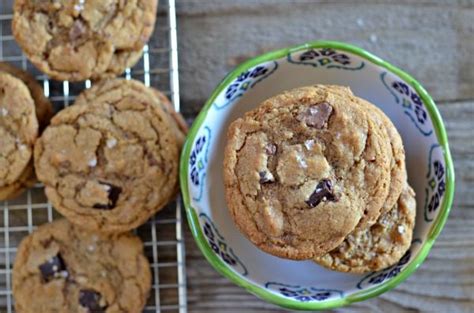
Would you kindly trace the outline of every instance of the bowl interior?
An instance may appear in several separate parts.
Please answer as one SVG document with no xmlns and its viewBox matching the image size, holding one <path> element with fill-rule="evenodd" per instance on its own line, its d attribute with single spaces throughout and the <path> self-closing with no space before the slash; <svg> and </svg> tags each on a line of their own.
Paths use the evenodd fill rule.
<svg viewBox="0 0 474 313">
<path fill-rule="evenodd" d="M 322 43 L 299 47 L 261 60 L 254 60 L 253 64 L 241 67 L 225 79 L 213 95 L 207 107 L 197 120 L 189 137 L 185 157 L 183 193 L 185 201 L 197 239 L 213 265 L 239 283 L 255 293 L 281 305 L 302 308 L 298 303 L 335 303 L 339 300 L 356 299 L 369 296 L 371 292 L 381 289 L 398 276 L 403 276 L 408 266 L 416 259 L 420 262 L 426 255 L 433 241 L 444 211 L 449 208 L 448 199 L 444 202 L 449 175 L 444 153 L 450 154 L 441 137 L 444 129 L 432 120 L 436 112 L 427 102 L 432 100 L 419 89 L 414 82 L 383 66 L 382 61 L 341 45 L 337 46 Z M 253 245 L 237 230 L 228 212 L 224 196 L 223 179 L 223 154 L 228 124 L 269 97 L 295 87 L 310 85 L 317 83 L 349 86 L 355 95 L 366 99 L 381 108 L 391 119 L 401 134 L 405 147 L 409 182 L 415 190 L 417 202 L 416 227 L 411 248 L 398 264 L 382 271 L 363 275 L 345 274 L 328 270 L 310 261 L 293 261 L 278 258 L 261 251 Z M 316 304 L 305 308 L 319 308 Z M 423 252 L 423 246 L 429 247 Z M 209 252 L 215 255 L 209 258 Z"/>
</svg>

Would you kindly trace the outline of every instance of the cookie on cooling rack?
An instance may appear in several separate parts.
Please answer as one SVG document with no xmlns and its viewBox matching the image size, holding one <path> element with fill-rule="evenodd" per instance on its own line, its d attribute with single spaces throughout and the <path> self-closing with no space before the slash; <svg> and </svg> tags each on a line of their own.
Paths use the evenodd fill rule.
<svg viewBox="0 0 474 313">
<path fill-rule="evenodd" d="M 27 87 L 22 81 L 4 72 L 0 72 L 0 200 L 11 198 L 21 192 L 25 186 L 30 185 L 33 171 L 31 164 L 33 152 L 33 146 L 38 134 L 38 122 L 35 113 L 35 104 Z"/>
<path fill-rule="evenodd" d="M 0 62 L 0 72 L 5 72 L 21 80 L 25 83 L 28 88 L 35 103 L 35 107 L 36 115 L 38 120 L 40 133 L 43 128 L 44 129 L 53 115 L 53 108 L 51 102 L 45 97 L 43 89 L 33 76 L 26 72 L 5 62 Z"/>
<path fill-rule="evenodd" d="M 151 273 L 149 263 L 143 253 L 143 244 L 139 238 L 129 233 L 106 235 L 85 231 L 63 219 L 41 226 L 22 241 L 17 252 L 13 269 L 13 293 L 15 300 L 15 308 L 18 313 L 26 313 L 39 312 L 43 313 L 64 312 L 72 313 L 97 312 L 122 312 L 137 313 L 142 312 L 151 288 Z"/>
<path fill-rule="evenodd" d="M 42 1 L 15 0 L 12 26 L 13 32 L 16 40 L 32 63 L 54 79 L 60 80 L 79 81 L 90 79 L 99 79 L 119 75 L 128 67 L 133 66 L 141 56 L 143 47 L 153 32 L 158 1 L 154 0 L 121 1 L 117 0 L 107 1 L 86 1 L 82 0 Z"/>
<path fill-rule="evenodd" d="M 184 143 L 188 129 L 187 124 L 182 115 L 174 109 L 173 105 L 164 93 L 156 89 L 152 88 L 152 92 L 153 92 L 160 103 L 163 109 L 169 116 L 172 121 L 175 121 L 172 124 L 173 131 L 175 134 L 178 143 L 181 147 Z"/>
<path fill-rule="evenodd" d="M 40 181 L 44 182 L 46 195 L 56 209 L 72 222 L 86 228 L 103 232 L 123 232 L 137 227 L 162 208 L 175 196 L 178 188 L 178 163 L 181 144 L 176 132 L 178 128 L 169 114 L 164 111 L 161 103 L 153 92 L 140 82 L 116 79 L 101 82 L 79 95 L 74 105 L 64 109 L 55 116 L 35 145 L 35 158 L 36 172 Z"/>
<path fill-rule="evenodd" d="M 36 179 L 34 174 L 32 156 L 32 145 L 38 134 L 48 123 L 53 113 L 52 105 L 44 95 L 41 87 L 31 75 L 6 63 L 0 62 L 0 86 L 3 91 L 0 95 L 0 200 L 10 199 L 18 195 L 27 187 L 33 184 Z"/>
</svg>

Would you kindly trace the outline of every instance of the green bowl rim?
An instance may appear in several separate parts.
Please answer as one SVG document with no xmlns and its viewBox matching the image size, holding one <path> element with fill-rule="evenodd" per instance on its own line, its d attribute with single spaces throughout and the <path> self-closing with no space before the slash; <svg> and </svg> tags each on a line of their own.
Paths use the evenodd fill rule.
<svg viewBox="0 0 474 313">
<path fill-rule="evenodd" d="M 248 60 L 238 66 L 224 78 L 213 92 L 194 122 L 190 130 L 182 151 L 180 163 L 180 181 L 184 204 L 190 228 L 196 242 L 202 252 L 210 264 L 220 273 L 236 284 L 244 288 L 251 293 L 267 301 L 285 308 L 303 310 L 320 310 L 334 308 L 369 299 L 379 295 L 397 286 L 411 275 L 423 262 L 431 249 L 434 242 L 440 233 L 447 219 L 452 205 L 455 186 L 454 170 L 448 143 L 447 134 L 439 112 L 433 100 L 420 83 L 407 73 L 363 49 L 350 44 L 334 41 L 312 41 L 304 44 L 269 52 Z M 192 144 L 212 105 L 217 97 L 226 86 L 245 70 L 262 63 L 286 57 L 290 53 L 310 48 L 331 48 L 348 52 L 359 56 L 396 74 L 412 86 L 420 96 L 431 118 L 439 144 L 442 146 L 446 165 L 446 191 L 440 212 L 431 227 L 428 237 L 420 249 L 419 253 L 399 275 L 378 286 L 349 295 L 343 298 L 320 302 L 301 302 L 278 295 L 258 285 L 248 282 L 231 270 L 227 266 L 213 251 L 207 243 L 200 227 L 198 215 L 191 205 L 188 184 L 188 167 Z"/>
</svg>

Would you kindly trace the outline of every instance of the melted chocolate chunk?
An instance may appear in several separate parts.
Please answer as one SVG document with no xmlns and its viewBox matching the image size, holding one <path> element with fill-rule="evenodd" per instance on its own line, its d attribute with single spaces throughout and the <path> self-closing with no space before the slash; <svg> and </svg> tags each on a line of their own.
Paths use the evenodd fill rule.
<svg viewBox="0 0 474 313">
<path fill-rule="evenodd" d="M 73 24 L 69 32 L 69 39 L 72 41 L 74 41 L 78 39 L 83 36 L 86 32 L 87 31 L 85 23 L 81 20 L 76 20 Z"/>
<path fill-rule="evenodd" d="M 117 202 L 122 191 L 122 188 L 111 184 L 101 182 L 102 185 L 107 186 L 109 187 L 107 191 L 108 193 L 108 203 L 106 204 L 96 204 L 92 207 L 96 209 L 110 210 L 115 208 Z"/>
<path fill-rule="evenodd" d="M 268 155 L 275 155 L 277 150 L 277 146 L 275 144 L 269 143 L 265 146 L 265 151 L 267 154 Z"/>
<path fill-rule="evenodd" d="M 66 278 L 68 274 L 64 261 L 59 253 L 57 255 L 53 257 L 44 263 L 39 266 L 39 269 L 41 273 L 44 282 L 48 282 L 56 278 Z"/>
<path fill-rule="evenodd" d="M 85 290 L 80 290 L 79 297 L 79 304 L 83 307 L 88 309 L 90 313 L 101 313 L 105 312 L 106 306 L 102 306 L 100 303 L 101 298 L 101 294 L 93 290 L 83 289 Z"/>
<path fill-rule="evenodd" d="M 336 201 L 336 198 L 333 192 L 332 185 L 331 181 L 327 179 L 324 179 L 320 181 L 316 187 L 315 191 L 311 194 L 309 198 L 306 202 L 310 207 L 316 207 L 320 202 L 325 201 Z"/>
<path fill-rule="evenodd" d="M 315 105 L 310 106 L 304 111 L 300 113 L 297 117 L 297 121 L 304 121 L 307 126 L 319 129 L 323 129 L 326 125 L 332 113 L 332 108 L 330 104 L 326 102 L 322 102 Z"/>
<path fill-rule="evenodd" d="M 272 174 L 272 173 L 265 171 L 260 171 L 259 174 L 260 179 L 259 181 L 261 184 L 274 182 L 274 178 Z"/>
</svg>

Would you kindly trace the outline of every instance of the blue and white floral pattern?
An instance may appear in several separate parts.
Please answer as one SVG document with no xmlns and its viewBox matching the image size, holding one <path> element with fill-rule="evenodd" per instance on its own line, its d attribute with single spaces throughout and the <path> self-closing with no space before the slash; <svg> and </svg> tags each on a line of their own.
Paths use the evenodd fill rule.
<svg viewBox="0 0 474 313">
<path fill-rule="evenodd" d="M 291 53 L 288 54 L 287 59 L 289 63 L 301 65 L 307 65 L 315 67 L 324 67 L 329 69 L 333 68 L 337 69 L 352 70 L 361 70 L 366 64 L 362 61 L 356 61 L 352 60 L 350 56 L 345 53 L 337 51 L 333 49 L 329 48 L 322 48 L 320 49 L 311 49 L 306 51 L 302 53 L 300 51 Z"/>
<path fill-rule="evenodd" d="M 267 282 L 265 285 L 266 288 L 276 291 L 286 297 L 294 299 L 302 302 L 319 301 L 323 301 L 332 298 L 343 298 L 343 292 L 339 290 L 325 289 L 318 288 L 312 287 L 307 287 L 295 285 L 290 285 L 281 283 L 273 282 Z"/>
<path fill-rule="evenodd" d="M 275 61 L 273 61 L 268 63 L 259 65 L 252 68 L 241 73 L 233 82 L 229 84 L 225 91 L 224 98 L 214 103 L 214 107 L 218 110 L 222 109 L 235 102 L 235 100 L 243 96 L 246 92 L 252 88 L 257 84 L 268 77 L 276 71 L 278 67 L 278 63 Z"/>
<path fill-rule="evenodd" d="M 194 145 L 190 154 L 189 163 L 189 172 L 190 178 L 193 188 L 197 188 L 198 192 L 193 194 L 193 200 L 200 201 L 203 195 L 204 185 L 206 173 L 206 166 L 208 163 L 208 159 L 209 149 L 211 138 L 211 129 L 207 126 L 205 126 L 201 135 L 197 139 L 194 143 Z"/>
<path fill-rule="evenodd" d="M 425 136 L 429 136 L 434 132 L 428 122 L 428 114 L 419 95 L 415 92 L 411 86 L 401 80 L 395 79 L 393 75 L 387 75 L 387 71 L 380 74 L 381 80 L 383 84 L 393 96 L 396 102 L 397 103 L 402 105 L 404 112 L 411 120 L 419 131 Z"/>
<path fill-rule="evenodd" d="M 433 144 L 430 150 L 428 166 L 427 179 L 428 184 L 425 190 L 425 200 L 424 215 L 425 221 L 429 222 L 433 221 L 433 220 L 436 215 L 437 210 L 441 204 L 441 201 L 445 192 L 446 183 L 445 180 L 446 179 L 443 155 L 442 151 L 442 147 L 438 144 Z M 434 153 L 437 151 L 441 151 L 441 153 Z"/>
<path fill-rule="evenodd" d="M 387 280 L 391 279 L 396 276 L 399 275 L 402 270 L 409 262 L 413 255 L 413 250 L 417 244 L 418 246 L 423 242 L 419 239 L 413 240 L 410 248 L 400 260 L 397 264 L 393 265 L 392 266 L 380 271 L 371 273 L 365 276 L 357 285 L 357 289 L 366 289 L 372 286 L 380 284 Z"/>
<path fill-rule="evenodd" d="M 203 232 L 211 248 L 217 256 L 243 276 L 245 276 L 249 273 L 245 266 L 235 254 L 232 248 L 228 246 L 225 239 L 219 232 L 217 228 L 209 217 L 204 213 L 202 213 L 199 215 L 202 221 Z"/>
</svg>

